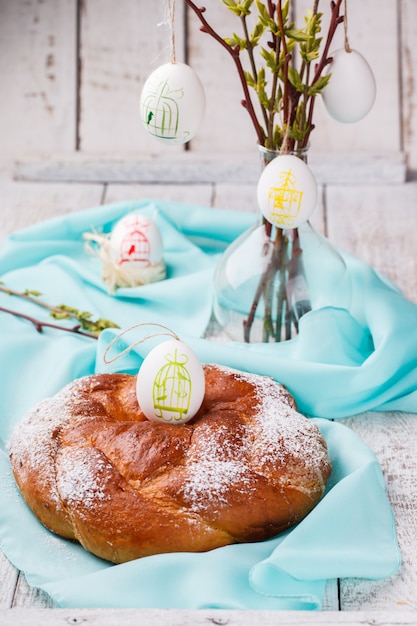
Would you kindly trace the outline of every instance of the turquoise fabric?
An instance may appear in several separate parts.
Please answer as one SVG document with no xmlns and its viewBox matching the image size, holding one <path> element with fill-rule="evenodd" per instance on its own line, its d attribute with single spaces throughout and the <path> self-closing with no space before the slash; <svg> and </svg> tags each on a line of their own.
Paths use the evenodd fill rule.
<svg viewBox="0 0 417 626">
<path fill-rule="evenodd" d="M 104 206 L 50 220 L 11 235 L 0 253 L 0 278 L 10 289 L 42 291 L 42 299 L 54 305 L 64 303 L 116 321 L 123 329 L 141 322 L 158 322 L 168 325 L 205 360 L 273 376 L 287 386 L 297 399 L 300 410 L 316 419 L 328 442 L 334 469 L 325 498 L 304 521 L 292 530 L 267 542 L 227 547 L 204 554 L 161 555 L 114 567 L 44 530 L 24 504 L 11 477 L 6 445 L 13 426 L 35 402 L 54 393 L 72 379 L 98 371 L 136 371 L 150 347 L 144 343 L 109 367 L 103 364 L 103 353 L 118 331 L 105 330 L 98 341 L 50 329 L 38 333 L 28 321 L 1 312 L 0 442 L 1 446 L 0 535 L 1 547 L 12 562 L 26 573 L 29 583 L 44 588 L 61 606 L 273 608 L 320 608 L 326 579 L 340 577 L 384 578 L 397 571 L 400 561 L 393 520 L 379 464 L 364 443 L 342 424 L 321 418 L 340 418 L 371 409 L 417 411 L 417 307 L 405 299 L 397 289 L 363 263 L 345 254 L 352 290 L 351 310 L 324 308 L 303 316 L 299 337 L 283 344 L 220 344 L 201 338 L 211 315 L 212 275 L 222 249 L 252 223 L 253 216 L 187 205 L 145 200 Z M 121 289 L 111 297 L 102 282 L 99 261 L 85 252 L 82 233 L 94 230 L 109 231 L 117 220 L 131 210 L 141 210 L 155 219 L 161 231 L 168 273 L 166 281 L 133 289 Z M 39 306 L 1 293 L 0 306 L 52 321 Z M 121 350 L 130 338 L 128 333 L 116 346 Z"/>
<path fill-rule="evenodd" d="M 296 527 L 268 541 L 251 544 L 233 545 L 202 554 L 180 553 L 154 556 L 115 566 L 106 563 L 86 552 L 79 546 L 54 536 L 41 526 L 23 503 L 11 475 L 7 454 L 1 454 L 0 533 L 2 548 L 12 561 L 24 571 L 30 584 L 44 588 L 61 607 L 121 607 L 265 609 L 318 609 L 321 605 L 326 579 L 339 577 L 384 578 L 394 574 L 400 563 L 393 516 L 385 494 L 384 482 L 379 464 L 371 451 L 350 429 L 337 422 L 313 418 L 322 431 L 328 444 L 333 470 L 325 496 L 312 512 Z"/>
</svg>

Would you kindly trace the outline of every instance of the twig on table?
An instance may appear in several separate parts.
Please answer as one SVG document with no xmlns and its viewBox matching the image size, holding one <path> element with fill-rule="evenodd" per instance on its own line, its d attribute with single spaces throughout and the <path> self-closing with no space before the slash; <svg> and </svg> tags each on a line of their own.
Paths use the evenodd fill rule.
<svg viewBox="0 0 417 626">
<path fill-rule="evenodd" d="M 72 327 L 67 327 L 56 324 L 49 322 L 45 322 L 28 315 L 22 313 L 17 311 L 11 310 L 0 306 L 0 311 L 26 320 L 32 323 L 35 327 L 38 332 L 41 333 L 43 328 L 46 327 L 53 328 L 59 330 L 65 331 L 95 339 L 97 339 L 97 335 L 87 332 L 82 330 L 80 324 Z"/>
<path fill-rule="evenodd" d="M 62 304 L 58 306 L 53 306 L 43 301 L 38 297 L 42 295 L 39 291 L 33 290 L 26 290 L 22 292 L 7 287 L 3 284 L 0 284 L 0 291 L 8 295 L 15 296 L 26 300 L 50 311 L 50 316 L 57 320 L 64 319 L 73 319 L 79 322 L 81 328 L 89 334 L 92 333 L 97 337 L 104 328 L 119 328 L 119 326 L 113 322 L 104 318 L 92 319 L 92 314 L 86 311 L 79 310 L 70 306 Z"/>
</svg>

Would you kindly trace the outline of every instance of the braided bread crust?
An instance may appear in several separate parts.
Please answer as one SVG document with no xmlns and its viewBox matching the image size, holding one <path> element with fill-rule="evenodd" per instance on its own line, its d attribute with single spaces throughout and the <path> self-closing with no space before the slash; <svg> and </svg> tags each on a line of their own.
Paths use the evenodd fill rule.
<svg viewBox="0 0 417 626">
<path fill-rule="evenodd" d="M 98 374 L 79 379 L 66 386 L 56 396 L 44 400 L 31 410 L 15 429 L 10 442 L 10 460 L 15 479 L 26 502 L 43 524 L 58 535 L 81 542 L 85 549 L 104 559 L 117 563 L 155 554 L 180 551 L 199 552 L 238 542 L 259 541 L 273 536 L 303 519 L 322 497 L 331 468 L 325 440 L 314 423 L 297 412 L 294 399 L 286 389 L 269 378 L 244 373 L 208 364 L 205 368 L 206 391 L 202 406 L 194 419 L 184 424 L 152 423 L 141 412 L 136 399 L 136 377 L 125 374 Z"/>
</svg>

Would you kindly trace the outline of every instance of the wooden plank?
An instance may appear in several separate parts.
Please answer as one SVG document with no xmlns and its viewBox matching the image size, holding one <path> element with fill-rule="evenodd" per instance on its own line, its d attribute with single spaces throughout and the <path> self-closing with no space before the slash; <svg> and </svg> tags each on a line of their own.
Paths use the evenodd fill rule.
<svg viewBox="0 0 417 626">
<path fill-rule="evenodd" d="M 80 106 L 80 147 L 81 151 L 164 154 L 181 151 L 182 147 L 172 147 L 158 142 L 148 135 L 140 120 L 139 105 L 141 90 L 150 73 L 160 65 L 170 60 L 170 29 L 166 24 L 165 3 L 159 2 L 119 0 L 116 11 L 112 0 L 90 0 L 82 3 L 81 24 L 81 46 L 80 51 L 81 63 Z M 177 2 L 175 23 L 177 60 L 181 61 L 184 57 L 183 2 Z"/>
<path fill-rule="evenodd" d="M 417 302 L 417 257 L 415 253 L 415 239 L 413 233 L 417 195 L 417 183 L 409 183 L 403 186 L 387 185 L 338 186 L 329 186 L 326 193 L 326 202 L 328 219 L 329 237 L 332 242 L 369 264 L 389 278 L 401 288 L 406 296 L 412 300 Z"/>
<path fill-rule="evenodd" d="M 398 538 L 403 561 L 400 571 L 391 578 L 379 581 L 346 580 L 341 582 L 341 610 L 394 610 L 398 608 L 417 608 L 415 593 L 417 586 L 416 558 L 417 514 L 417 487 L 415 479 L 417 468 L 417 415 L 394 412 L 364 414 L 344 420 L 345 424 L 353 429 L 375 453 L 381 465 L 386 482 L 388 495 L 395 515 Z"/>
<path fill-rule="evenodd" d="M 18 578 L 18 571 L 6 558 L 0 550 L 0 582 L 1 580 L 0 589 L 0 609 L 6 608 L 10 608 L 12 605 Z"/>
<path fill-rule="evenodd" d="M 2 626 L 52 626 L 72 624 L 76 625 L 113 626 L 117 624 L 121 626 L 187 626 L 276 626 L 278 623 L 283 626 L 291 625 L 304 626 L 310 625 L 347 626 L 409 626 L 417 624 L 417 613 L 413 611 L 383 612 L 308 612 L 238 611 L 208 610 L 194 611 L 172 610 L 94 609 L 90 610 L 74 609 L 32 610 L 24 609 L 0 610 L 0 619 Z"/>
<path fill-rule="evenodd" d="M 34 150 L 71 150 L 75 149 L 76 122 L 76 0 L 44 0 L 40 2 L 33 0 L 0 0 L 0 79 L 2 95 L 0 99 L 0 162 L 9 162 L 18 154 Z"/>
<path fill-rule="evenodd" d="M 0 204 L 0 213 L 2 217 L 0 224 L 0 242 L 8 235 L 14 231 L 28 226 L 36 222 L 42 221 L 58 215 L 96 206 L 101 204 L 103 189 L 102 185 L 77 185 L 62 183 L 47 184 L 37 183 L 19 183 L 9 180 L 3 181 L 1 185 Z"/>
<path fill-rule="evenodd" d="M 172 202 L 196 204 L 202 206 L 210 206 L 212 201 L 213 187 L 211 184 L 200 185 L 168 184 L 142 184 L 134 185 L 112 184 L 107 187 L 104 197 L 104 203 L 143 199 L 155 199 L 171 201 Z"/>
<path fill-rule="evenodd" d="M 401 22 L 400 27 L 401 37 L 400 41 L 401 45 L 401 64 L 402 86 L 401 96 L 402 98 L 402 128 L 404 148 L 408 156 L 408 165 L 411 170 L 416 171 L 417 167 L 417 85 L 416 78 L 417 50 L 415 44 L 417 36 L 417 16 L 415 0 L 400 0 L 401 16 Z"/>
<path fill-rule="evenodd" d="M 170 155 L 149 156 L 143 157 L 118 155 L 98 155 L 75 152 L 71 154 L 56 153 L 19 158 L 15 165 L 15 176 L 19 180 L 94 182 L 147 183 L 229 183 L 256 184 L 261 171 L 256 149 L 238 154 L 222 154 L 220 158 L 217 153 L 198 154 L 189 151 L 177 154 L 174 158 Z M 309 157 L 309 164 L 318 182 L 331 184 L 400 183 L 405 181 L 406 171 L 404 155 L 400 153 L 381 153 L 372 155 L 361 153 L 322 153 L 312 151 Z"/>
<path fill-rule="evenodd" d="M 188 61 L 200 78 L 204 86 L 206 97 L 206 107 L 204 123 L 196 136 L 191 143 L 191 150 L 196 153 L 209 152 L 223 154 L 229 152 L 236 153 L 243 151 L 249 153 L 255 149 L 257 141 L 248 113 L 241 105 L 243 93 L 233 61 L 226 51 L 208 35 L 200 31 L 201 24 L 194 13 L 188 9 L 187 14 L 188 32 L 187 45 Z M 240 21 L 220 2 L 209 2 L 204 16 L 218 31 L 223 36 L 231 36 L 233 32 L 240 31 Z"/>
<path fill-rule="evenodd" d="M 13 600 L 11 607 L 28 608 L 46 608 L 50 609 L 55 607 L 55 604 L 49 596 L 42 590 L 29 586 L 23 574 L 20 572 L 17 583 Z"/>
<path fill-rule="evenodd" d="M 76 142 L 76 105 L 77 99 L 76 0 L 14 0 L 0 0 L 0 77 L 5 97 L 0 100 L 1 161 L 8 161 L 25 152 L 75 149 Z M 120 152 L 126 154 L 170 154 L 178 149 L 159 144 L 147 135 L 139 120 L 139 100 L 141 87 L 152 69 L 169 58 L 168 28 L 157 24 L 164 21 L 164 2 L 124 0 L 115 12 L 111 0 L 92 0 L 81 4 L 81 37 L 80 146 L 83 151 Z M 349 19 L 352 44 L 361 50 L 373 65 L 378 84 L 378 96 L 374 110 L 362 123 L 346 126 L 333 122 L 317 107 L 317 128 L 312 137 L 313 148 L 318 150 L 397 151 L 401 148 L 400 93 L 399 76 L 403 75 L 403 103 L 404 141 L 413 168 L 417 159 L 413 140 L 417 116 L 415 102 L 414 70 L 417 60 L 413 45 L 416 29 L 416 17 L 413 0 L 381 3 L 375 0 L 364 3 L 349 3 Z M 189 36 L 188 59 L 204 81 L 207 94 L 207 110 L 204 126 L 189 146 L 195 153 L 251 151 L 257 140 L 248 115 L 241 105 L 242 92 L 232 61 L 217 43 L 201 32 L 195 15 L 188 11 Z M 223 35 L 237 29 L 235 17 L 220 3 L 213 3 L 206 13 Z M 177 55 L 181 60 L 183 45 L 183 2 L 177 2 Z M 401 9 L 402 55 L 397 54 L 398 5 Z M 368 23 L 378 24 L 369 30 Z"/>
<path fill-rule="evenodd" d="M 401 133 L 399 100 L 400 86 L 398 27 L 398 18 L 397 2 L 382 2 L 378 0 L 368 0 L 364 2 L 347 2 L 348 18 L 348 34 L 350 46 L 364 56 L 372 68 L 377 85 L 377 96 L 371 112 L 362 120 L 353 124 L 343 124 L 332 119 L 325 110 L 321 97 L 317 98 L 315 110 L 315 120 L 316 128 L 311 137 L 312 148 L 319 150 L 365 152 L 396 151 L 401 149 Z M 331 50 L 342 48 L 344 44 L 344 30 L 342 25 L 337 32 Z M 320 2 L 320 9 L 325 15 L 322 33 L 326 32 L 325 24 L 329 13 L 329 2 Z M 304 15 L 307 7 L 311 7 L 311 0 L 297 0 L 297 8 Z"/>
</svg>

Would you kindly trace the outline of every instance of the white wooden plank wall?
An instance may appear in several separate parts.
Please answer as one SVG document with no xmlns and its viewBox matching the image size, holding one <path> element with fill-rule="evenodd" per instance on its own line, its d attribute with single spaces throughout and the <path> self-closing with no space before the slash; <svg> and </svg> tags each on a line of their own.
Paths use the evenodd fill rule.
<svg viewBox="0 0 417 626">
<path fill-rule="evenodd" d="M 165 0 L 56 0 L 0 0 L 0 164 L 9 165 L 26 153 L 77 152 L 114 157 L 127 157 L 159 154 L 175 158 L 175 152 L 184 149 L 168 147 L 149 138 L 139 121 L 139 101 L 141 89 L 149 73 L 159 65 L 169 60 L 170 52 Z M 316 111 L 317 128 L 312 135 L 312 148 L 321 151 L 351 151 L 369 153 L 396 153 L 405 149 L 410 169 L 417 169 L 417 98 L 416 94 L 417 52 L 414 44 L 417 33 L 417 1 L 412 0 L 348 0 L 349 30 L 350 44 L 364 54 L 373 68 L 378 83 L 378 93 L 375 107 L 366 119 L 354 125 L 342 125 L 330 119 L 319 102 Z M 187 60 L 199 74 L 205 86 L 207 98 L 207 111 L 203 128 L 187 148 L 196 154 L 253 152 L 255 137 L 248 115 L 240 104 L 241 90 L 232 61 L 222 48 L 199 30 L 199 22 L 193 13 L 185 10 L 184 2 L 176 0 L 176 49 L 179 60 L 183 59 L 185 46 Z M 220 0 L 206 0 L 206 16 L 225 35 L 239 28 L 238 20 L 225 8 Z M 296 0 L 297 22 L 311 1 Z M 328 1 L 322 0 L 321 8 L 328 13 Z M 342 28 L 334 47 L 341 47 Z"/>
<path fill-rule="evenodd" d="M 69 151 L 74 149 L 76 133 L 76 100 L 77 96 L 76 73 L 76 0 L 50 0 L 43 2 L 16 0 L 0 0 L 0 163 L 8 163 L 22 152 L 61 150 Z"/>
<path fill-rule="evenodd" d="M 113 0 L 84 0 L 81 4 L 80 25 L 81 29 L 80 44 L 80 110 L 79 147 L 81 151 L 96 153 L 125 154 L 174 152 L 181 148 L 167 148 L 150 137 L 142 127 L 139 116 L 139 101 L 141 88 L 152 70 L 170 60 L 170 29 L 167 22 L 166 3 L 159 0 L 118 0 L 116 5 Z M 176 47 L 178 61 L 184 61 L 184 2 L 178 1 L 176 11 Z"/>
</svg>

